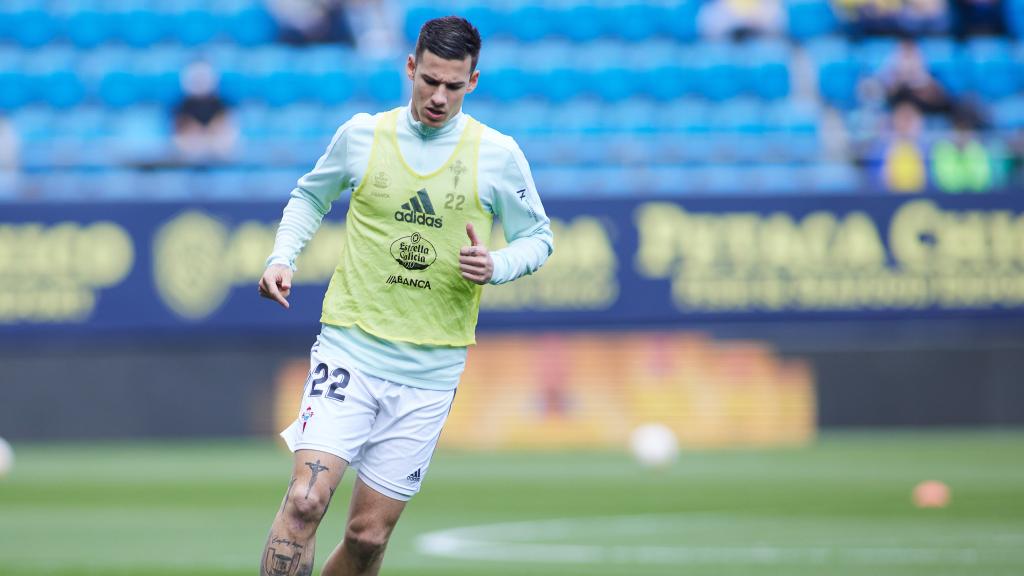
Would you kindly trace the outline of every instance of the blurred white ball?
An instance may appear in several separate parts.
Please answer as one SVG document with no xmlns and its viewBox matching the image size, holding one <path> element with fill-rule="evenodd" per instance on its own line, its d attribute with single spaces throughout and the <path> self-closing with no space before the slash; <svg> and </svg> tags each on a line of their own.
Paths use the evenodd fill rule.
<svg viewBox="0 0 1024 576">
<path fill-rule="evenodd" d="M 677 459 L 679 452 L 679 444 L 676 435 L 669 427 L 659 423 L 648 423 L 636 427 L 633 431 L 630 438 L 630 448 L 633 455 L 640 463 L 646 466 L 656 467 L 667 466 Z"/>
<path fill-rule="evenodd" d="M 14 455 L 13 450 L 8 442 L 1 437 L 0 438 L 0 478 L 6 476 L 12 468 L 14 463 Z"/>
</svg>

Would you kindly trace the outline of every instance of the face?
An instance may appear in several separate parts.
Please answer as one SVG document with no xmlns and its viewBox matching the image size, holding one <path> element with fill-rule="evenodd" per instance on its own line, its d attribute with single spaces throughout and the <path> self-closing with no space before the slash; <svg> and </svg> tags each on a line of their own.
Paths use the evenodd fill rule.
<svg viewBox="0 0 1024 576">
<path fill-rule="evenodd" d="M 464 97 L 475 89 L 480 71 L 471 71 L 472 59 L 469 55 L 463 60 L 448 60 L 440 57 L 425 49 L 417 63 L 413 54 L 408 57 L 407 66 L 407 75 L 413 83 L 412 106 L 413 118 L 431 127 L 439 127 L 460 111 Z"/>
</svg>

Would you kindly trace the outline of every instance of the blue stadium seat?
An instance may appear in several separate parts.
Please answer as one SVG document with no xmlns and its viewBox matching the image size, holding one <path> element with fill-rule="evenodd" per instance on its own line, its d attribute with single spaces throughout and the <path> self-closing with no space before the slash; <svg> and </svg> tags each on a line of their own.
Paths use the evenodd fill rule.
<svg viewBox="0 0 1024 576">
<path fill-rule="evenodd" d="M 601 37 L 604 33 L 602 16 L 601 12 L 597 7 L 583 3 L 560 8 L 562 9 L 554 9 L 547 15 L 555 22 L 551 29 L 554 33 L 573 42 L 580 43 L 594 41 Z M 514 21 L 509 24 L 514 25 Z"/>
<path fill-rule="evenodd" d="M 26 145 L 45 144 L 55 137 L 56 120 L 55 113 L 51 108 L 44 106 L 27 106 L 19 109 L 11 114 L 11 121 L 23 144 Z"/>
<path fill-rule="evenodd" d="M 1004 11 L 1007 27 L 1010 32 L 1019 39 L 1024 37 L 1024 0 L 1006 0 L 1004 3 Z"/>
<path fill-rule="evenodd" d="M 655 3 L 631 2 L 623 5 L 606 8 L 603 15 L 605 22 L 603 27 L 606 34 L 615 36 L 629 42 L 640 42 L 648 40 L 656 36 L 659 32 L 663 20 L 669 17 L 669 9 L 664 5 Z"/>
<path fill-rule="evenodd" d="M 1017 95 L 1006 98 L 993 103 L 991 107 L 991 120 L 995 129 L 1010 134 L 1020 130 L 1024 130 L 1024 95 Z"/>
<path fill-rule="evenodd" d="M 581 54 L 579 61 L 586 72 L 588 92 L 607 102 L 618 102 L 629 98 L 641 89 L 643 80 L 629 60 L 627 47 L 619 42 L 607 41 L 599 41 L 587 45 Z"/>
<path fill-rule="evenodd" d="M 635 76 L 639 88 L 647 95 L 661 102 L 673 101 L 695 91 L 692 70 L 687 66 L 689 49 L 683 48 L 672 42 L 648 42 L 637 47 L 641 57 L 632 62 Z"/>
<path fill-rule="evenodd" d="M 130 46 L 141 48 L 148 47 L 161 41 L 166 38 L 174 27 L 169 18 L 150 9 L 136 7 L 115 14 L 114 17 L 117 23 L 115 27 L 116 35 L 124 42 Z"/>
<path fill-rule="evenodd" d="M 273 17 L 269 14 L 264 6 L 255 3 L 244 6 L 238 10 L 223 15 L 223 25 L 230 37 L 239 44 L 245 46 L 254 46 L 273 42 L 277 36 L 278 30 L 276 22 Z"/>
<path fill-rule="evenodd" d="M 518 39 L 523 42 L 533 42 L 543 39 L 552 32 L 553 12 L 541 4 L 533 4 L 527 3 L 512 9 L 506 16 L 506 29 Z"/>
<path fill-rule="evenodd" d="M 918 46 L 929 69 L 948 92 L 955 96 L 959 96 L 973 88 L 973 76 L 970 66 L 961 49 L 952 39 L 943 37 L 919 39 Z"/>
<path fill-rule="evenodd" d="M 212 45 L 205 48 L 202 55 L 220 75 L 219 92 L 226 101 L 236 104 L 254 100 L 260 98 L 260 84 L 251 77 L 248 60 L 238 47 L 230 45 Z"/>
<path fill-rule="evenodd" d="M 856 89 L 861 76 L 860 66 L 854 59 L 847 43 L 843 40 L 829 38 L 808 43 L 808 50 L 818 67 L 818 73 L 819 91 L 825 101 L 842 108 L 850 108 L 857 104 Z"/>
<path fill-rule="evenodd" d="M 546 103 L 530 100 L 509 105 L 502 108 L 502 115 L 508 118 L 503 124 L 509 131 L 509 135 L 518 138 L 529 135 L 533 136 L 544 134 L 551 131 L 550 108 Z"/>
<path fill-rule="evenodd" d="M 701 4 L 701 0 L 682 0 L 668 8 L 661 22 L 662 33 L 681 42 L 691 42 L 697 39 L 698 35 L 697 24 L 697 15 Z"/>
<path fill-rule="evenodd" d="M 725 43 L 706 43 L 699 46 L 697 53 L 696 73 L 699 80 L 698 86 L 703 96 L 714 101 L 724 101 L 739 95 L 744 85 L 742 75 L 744 70 L 736 63 L 733 46 Z"/>
<path fill-rule="evenodd" d="M 821 193 L 848 194 L 860 192 L 864 185 L 860 172 L 852 165 L 841 163 L 820 163 L 807 167 L 811 172 L 811 180 L 809 189 Z"/>
<path fill-rule="evenodd" d="M 361 71 L 364 76 L 362 95 L 372 101 L 376 102 L 377 106 L 393 106 L 401 104 L 405 94 L 405 86 L 408 81 L 402 67 L 391 58 L 366 62 L 366 68 Z"/>
<path fill-rule="evenodd" d="M 751 167 L 749 172 L 750 180 L 750 187 L 748 191 L 759 194 L 797 194 L 803 192 L 799 187 L 799 180 L 796 173 L 797 168 L 789 165 L 769 164 L 760 164 Z"/>
<path fill-rule="evenodd" d="M 473 23 L 478 30 L 483 40 L 486 41 L 496 35 L 504 34 L 506 31 L 504 24 L 504 14 L 498 12 L 492 7 L 482 3 L 470 5 L 464 10 L 457 12 L 468 20 Z"/>
<path fill-rule="evenodd" d="M 302 80 L 305 99 L 316 99 L 326 106 L 333 106 L 342 104 L 351 99 L 355 93 L 353 70 L 355 59 L 353 52 L 346 48 L 338 46 L 318 46 L 305 49 L 298 61 L 298 72 Z"/>
<path fill-rule="evenodd" d="M 113 116 L 110 121 L 112 136 L 109 141 L 108 150 L 119 164 L 128 165 L 147 164 L 159 161 L 165 156 L 172 139 L 171 115 L 168 110 L 160 106 L 139 106 L 126 109 Z"/>
<path fill-rule="evenodd" d="M 739 61 L 744 62 L 747 69 L 744 75 L 746 81 L 745 92 L 766 100 L 775 100 L 786 97 L 790 92 L 789 69 L 789 64 L 791 56 L 788 46 L 780 41 L 762 40 L 743 45 Z"/>
<path fill-rule="evenodd" d="M 9 32 L 15 41 L 25 48 L 36 48 L 53 41 L 59 32 L 60 22 L 46 10 L 40 7 L 30 7 L 22 11 L 12 12 L 5 16 L 8 21 Z"/>
<path fill-rule="evenodd" d="M 182 97 L 182 91 L 180 73 L 195 57 L 193 52 L 186 48 L 176 45 L 162 45 L 139 51 L 133 56 L 134 64 L 134 70 L 139 82 L 142 101 L 170 106 L 179 102 Z"/>
<path fill-rule="evenodd" d="M 877 73 L 897 50 L 898 42 L 891 38 L 877 37 L 867 39 L 851 47 L 851 53 L 860 66 L 863 73 L 869 74 L 873 74 Z"/>
<path fill-rule="evenodd" d="M 43 101 L 56 108 L 70 108 L 82 102 L 87 96 L 86 87 L 76 72 L 79 59 L 76 52 L 66 47 L 54 48 L 50 47 L 32 53 L 26 60 L 25 70 L 31 71 L 33 88 L 36 100 Z"/>
<path fill-rule="evenodd" d="M 767 107 L 764 115 L 766 128 L 773 137 L 769 140 L 770 148 L 765 152 L 784 161 L 798 163 L 816 161 L 820 155 L 819 126 L 819 112 L 815 103 L 787 100 Z"/>
<path fill-rule="evenodd" d="M 299 69 L 299 63 L 301 59 L 302 50 L 272 45 L 268 45 L 247 50 L 242 58 L 245 73 L 252 91 L 252 95 L 273 107 L 288 106 L 307 96 Z"/>
<path fill-rule="evenodd" d="M 86 8 L 69 13 L 64 21 L 65 34 L 75 46 L 86 49 L 98 46 L 108 41 L 114 33 L 115 23 L 114 19 L 109 12 L 92 8 Z"/>
<path fill-rule="evenodd" d="M 509 57 L 501 59 L 518 63 L 523 72 L 523 81 L 527 82 L 526 91 L 530 96 L 544 99 L 556 105 L 578 98 L 588 88 L 586 83 L 590 78 L 581 71 L 577 63 L 578 48 L 563 41 L 542 41 L 521 48 L 517 51 L 511 51 Z M 495 79 L 490 77 L 486 66 L 481 73 L 481 82 L 479 87 L 484 95 L 490 94 Z M 493 61 L 488 56 L 488 62 Z"/>
<path fill-rule="evenodd" d="M 786 0 L 788 27 L 788 36 L 797 40 L 804 40 L 832 33 L 838 31 L 838 21 L 828 0 Z"/>
<path fill-rule="evenodd" d="M 206 8 L 197 7 L 187 7 L 183 10 L 172 14 L 173 22 L 172 31 L 178 42 L 188 46 L 198 46 L 209 42 L 221 34 L 224 24 L 221 20 L 219 14 L 213 12 Z"/>
<path fill-rule="evenodd" d="M 1015 93 L 1021 85 L 1017 72 L 1018 65 L 1010 46 L 1005 40 L 997 38 L 977 38 L 970 41 L 966 46 L 965 55 L 968 60 L 973 79 L 972 84 L 982 97 L 988 99 L 999 99 Z"/>
<path fill-rule="evenodd" d="M 30 77 L 24 66 L 24 52 L 18 48 L 0 46 L 0 110 L 13 110 L 29 104 L 34 98 L 33 90 L 30 81 Z"/>
<path fill-rule="evenodd" d="M 441 7 L 428 4 L 419 4 L 409 8 L 406 12 L 403 29 L 405 40 L 411 46 L 415 45 L 422 24 L 428 20 L 443 16 L 448 15 L 448 11 Z"/>
<path fill-rule="evenodd" d="M 144 99 L 145 81 L 135 73 L 135 54 L 128 49 L 112 46 L 108 46 L 85 53 L 80 68 L 82 76 L 86 80 L 89 92 L 98 97 L 100 102 L 109 108 L 120 108 L 135 105 Z"/>
<path fill-rule="evenodd" d="M 736 98 L 715 107 L 712 113 L 712 121 L 717 129 L 712 145 L 715 158 L 726 158 L 736 162 L 752 162 L 758 160 L 766 148 L 764 136 L 766 129 L 763 121 L 764 111 L 759 101 L 748 98 Z"/>
</svg>

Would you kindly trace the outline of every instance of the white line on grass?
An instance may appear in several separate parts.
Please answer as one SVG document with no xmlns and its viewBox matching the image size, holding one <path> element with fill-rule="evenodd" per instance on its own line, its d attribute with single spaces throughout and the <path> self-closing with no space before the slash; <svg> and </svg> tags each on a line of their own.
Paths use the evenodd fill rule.
<svg viewBox="0 0 1024 576">
<path fill-rule="evenodd" d="M 570 564 L 655 564 L 664 565 L 725 564 L 821 564 L 830 562 L 876 565 L 973 564 L 978 563 L 978 551 L 973 548 L 884 547 L 876 546 L 782 546 L 763 544 L 748 546 L 689 546 L 615 545 L 553 542 L 601 526 L 610 537 L 621 533 L 622 529 L 643 532 L 665 526 L 665 522 L 699 522 L 703 520 L 722 521 L 722 516 L 697 515 L 693 516 L 644 516 L 539 520 L 460 527 L 422 534 L 416 541 L 419 551 L 429 555 L 459 559 L 504 562 Z"/>
</svg>

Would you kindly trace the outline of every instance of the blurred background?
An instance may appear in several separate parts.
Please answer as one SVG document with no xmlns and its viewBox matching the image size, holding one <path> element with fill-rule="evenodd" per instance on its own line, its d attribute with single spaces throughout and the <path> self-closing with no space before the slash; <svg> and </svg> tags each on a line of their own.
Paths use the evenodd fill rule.
<svg viewBox="0 0 1024 576">
<path fill-rule="evenodd" d="M 469 18 L 484 36 L 479 83 L 463 110 L 517 140 L 528 159 L 555 233 L 556 252 L 538 275 L 485 291 L 478 336 L 429 481 L 399 528 L 385 567 L 408 574 L 821 574 L 1020 574 L 1024 569 L 1024 122 L 1024 0 L 347 1 L 333 0 L 4 0 L 0 5 L 0 404 L 0 436 L 12 442 L 16 463 L 0 484 L 0 561 L 11 574 L 242 574 L 254 572 L 265 531 L 286 485 L 289 458 L 273 435 L 296 416 L 323 293 L 344 242 L 346 201 L 339 201 L 301 258 L 288 312 L 257 298 L 255 288 L 289 192 L 351 115 L 403 106 L 410 96 L 403 64 L 425 19 L 455 13 Z M 651 422 L 669 428 L 682 453 L 653 470 L 635 461 L 628 448 L 635 429 Z M 912 501 L 912 488 L 925 480 L 939 481 L 939 498 Z M 336 541 L 344 519 L 337 512 L 321 536 Z"/>
</svg>

